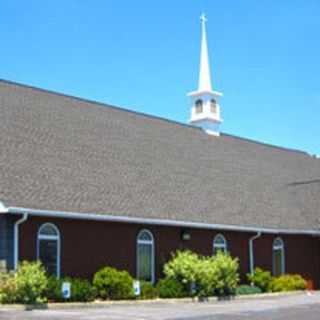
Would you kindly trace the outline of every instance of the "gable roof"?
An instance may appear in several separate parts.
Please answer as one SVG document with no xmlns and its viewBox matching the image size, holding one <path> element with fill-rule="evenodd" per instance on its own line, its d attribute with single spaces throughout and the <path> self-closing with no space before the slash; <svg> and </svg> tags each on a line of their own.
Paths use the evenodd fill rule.
<svg viewBox="0 0 320 320">
<path fill-rule="evenodd" d="M 150 116 L 95 102 L 1 80 L 0 85 L 0 151 L 0 200 L 9 206 L 58 211 L 184 221 L 190 222 L 284 229 L 309 230 L 318 230 L 320 201 L 320 161 L 303 152 L 272 146 L 225 134 L 219 137 L 208 135 L 200 129 L 168 120 Z"/>
</svg>

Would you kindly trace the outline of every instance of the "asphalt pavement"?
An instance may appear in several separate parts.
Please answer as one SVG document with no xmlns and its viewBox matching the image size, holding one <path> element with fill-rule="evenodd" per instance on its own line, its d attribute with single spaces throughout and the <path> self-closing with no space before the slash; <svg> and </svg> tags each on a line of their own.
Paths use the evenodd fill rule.
<svg viewBox="0 0 320 320">
<path fill-rule="evenodd" d="M 320 293 L 316 293 L 309 295 L 304 293 L 289 296 L 273 297 L 217 302 L 183 302 L 173 303 L 169 302 L 163 303 L 145 303 L 121 305 L 121 304 L 110 305 L 102 308 L 81 308 L 49 310 L 42 310 L 24 311 L 5 309 L 0 307 L 0 320 L 130 320 L 226 320 L 298 320 L 320 320 Z"/>
</svg>

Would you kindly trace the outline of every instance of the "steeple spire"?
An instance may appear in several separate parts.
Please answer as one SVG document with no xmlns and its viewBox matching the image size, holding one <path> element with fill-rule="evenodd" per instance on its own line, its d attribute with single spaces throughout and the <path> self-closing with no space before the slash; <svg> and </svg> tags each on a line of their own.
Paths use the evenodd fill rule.
<svg viewBox="0 0 320 320">
<path fill-rule="evenodd" d="M 199 84 L 198 91 L 212 91 L 209 60 L 208 51 L 207 39 L 206 34 L 206 25 L 207 19 L 205 15 L 206 14 L 202 14 L 200 18 L 202 27 L 202 31 L 201 50 L 200 65 Z"/>
<path fill-rule="evenodd" d="M 223 93 L 213 91 L 211 81 L 209 59 L 206 30 L 206 24 L 207 20 L 205 15 L 203 13 L 200 18 L 201 22 L 202 35 L 201 40 L 200 68 L 198 89 L 195 91 L 188 94 L 192 100 L 191 116 L 190 123 L 201 128 L 209 134 L 220 135 L 220 125 L 222 121 L 220 114 L 220 109 L 219 100 Z"/>
</svg>

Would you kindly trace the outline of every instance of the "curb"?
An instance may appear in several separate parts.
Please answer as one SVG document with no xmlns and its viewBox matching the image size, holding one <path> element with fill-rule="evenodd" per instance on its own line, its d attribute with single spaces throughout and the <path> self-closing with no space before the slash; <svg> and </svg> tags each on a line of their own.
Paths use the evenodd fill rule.
<svg viewBox="0 0 320 320">
<path fill-rule="evenodd" d="M 182 298 L 164 299 L 140 300 L 132 300 L 110 301 L 79 302 L 66 302 L 30 305 L 18 304 L 10 304 L 0 305 L 0 311 L 8 311 L 13 310 L 17 311 L 34 310 L 56 310 L 60 309 L 62 310 L 98 308 L 106 308 L 119 305 L 131 305 L 154 304 L 168 304 L 191 303 L 211 303 L 226 302 L 248 300 L 257 300 L 266 298 L 281 297 L 310 294 L 309 291 L 292 291 L 288 292 L 266 293 L 259 294 L 245 295 L 224 298 L 210 297 L 200 302 L 197 298 Z"/>
</svg>

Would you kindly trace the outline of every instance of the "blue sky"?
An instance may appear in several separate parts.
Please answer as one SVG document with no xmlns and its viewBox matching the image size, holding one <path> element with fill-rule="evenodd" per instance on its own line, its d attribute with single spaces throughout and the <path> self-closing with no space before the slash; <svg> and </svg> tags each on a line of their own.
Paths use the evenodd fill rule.
<svg viewBox="0 0 320 320">
<path fill-rule="evenodd" d="M 279 1 L 233 0 L 192 0 L 131 1 L 117 0 L 57 0 L 53 1 L 27 0 L 1 0 L 0 24 L 1 49 L 0 78 L 11 80 L 100 101 L 183 122 L 189 119 L 190 103 L 186 94 L 197 88 L 200 42 L 200 14 L 204 9 L 209 20 L 207 28 L 213 83 L 214 88 L 225 93 L 221 103 L 224 121 L 222 130 L 228 133 L 274 144 L 308 151 L 313 154 L 320 154 L 319 134 L 320 130 L 320 43 L 319 39 L 320 23 L 320 0 L 283 0 Z"/>
</svg>

